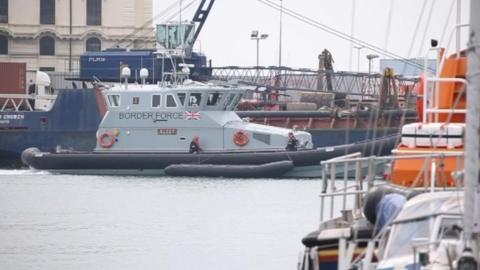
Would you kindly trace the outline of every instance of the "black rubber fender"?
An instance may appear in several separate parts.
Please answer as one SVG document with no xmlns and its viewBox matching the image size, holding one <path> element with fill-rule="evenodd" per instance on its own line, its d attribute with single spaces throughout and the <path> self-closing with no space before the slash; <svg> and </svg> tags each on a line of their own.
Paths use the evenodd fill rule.
<svg viewBox="0 0 480 270">
<path fill-rule="evenodd" d="M 165 168 L 165 174 L 172 176 L 184 176 L 195 177 L 199 176 L 212 177 L 223 177 L 246 178 L 253 178 L 264 177 L 262 178 L 276 177 L 280 176 L 294 168 L 293 162 L 289 160 L 273 162 L 257 165 L 224 165 L 202 164 L 174 164 Z"/>
<path fill-rule="evenodd" d="M 35 155 L 41 153 L 41 152 L 38 148 L 34 147 L 30 147 L 32 148 L 28 148 L 22 152 L 21 157 L 21 159 L 24 164 L 29 166 L 29 165 L 33 163 L 33 158 L 34 160 Z"/>
<path fill-rule="evenodd" d="M 395 189 L 382 186 L 380 186 L 366 195 L 364 209 L 363 207 L 363 212 L 365 216 L 370 223 L 375 224 L 376 220 L 376 207 L 383 197 L 387 194 L 398 192 Z"/>
</svg>

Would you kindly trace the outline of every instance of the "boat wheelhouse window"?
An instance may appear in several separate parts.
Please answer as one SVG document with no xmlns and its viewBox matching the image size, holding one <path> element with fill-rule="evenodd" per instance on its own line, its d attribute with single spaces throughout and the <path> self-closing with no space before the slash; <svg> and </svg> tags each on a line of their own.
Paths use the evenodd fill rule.
<svg viewBox="0 0 480 270">
<path fill-rule="evenodd" d="M 459 239 L 461 235 L 461 233 L 463 229 L 462 220 L 459 218 L 442 218 L 440 224 L 439 234 L 437 238 L 438 240 L 445 239 Z"/>
<path fill-rule="evenodd" d="M 225 109 L 229 107 L 231 102 L 235 96 L 235 93 L 230 93 L 232 94 L 229 94 L 226 98 L 224 102 L 224 109 Z"/>
<path fill-rule="evenodd" d="M 139 104 L 139 99 L 140 101 L 139 97 L 133 97 L 132 104 Z"/>
<path fill-rule="evenodd" d="M 241 97 L 242 99 L 242 94 L 240 93 L 238 93 L 232 101 L 231 103 L 232 109 L 236 109 L 235 108 L 240 101 Z"/>
<path fill-rule="evenodd" d="M 386 258 L 391 258 L 405 255 L 411 253 L 412 249 L 412 240 L 417 239 L 426 239 L 427 243 L 430 236 L 431 223 L 432 223 L 430 218 L 426 218 L 418 220 L 395 224 L 392 228 L 389 238 L 390 244 L 389 242 Z"/>
<path fill-rule="evenodd" d="M 188 105 L 189 106 L 191 107 L 200 106 L 201 102 L 202 93 L 190 93 Z"/>
<path fill-rule="evenodd" d="M 152 95 L 152 107 L 155 108 L 160 108 L 161 106 L 161 95 Z"/>
<path fill-rule="evenodd" d="M 177 96 L 182 106 L 186 105 L 185 104 L 185 102 L 186 94 L 184 93 L 178 93 Z"/>
<path fill-rule="evenodd" d="M 108 95 L 108 100 L 111 107 L 119 107 L 120 105 L 120 95 Z"/>
<path fill-rule="evenodd" d="M 231 94 L 230 95 L 230 99 L 228 103 L 226 103 L 226 105 L 225 109 L 231 110 L 235 109 L 242 95 L 241 93 L 233 93 Z"/>
<path fill-rule="evenodd" d="M 174 95 L 169 94 L 168 96 L 167 94 L 166 101 L 166 107 L 169 108 L 176 108 L 177 106 L 176 102 L 173 96 Z"/>
<path fill-rule="evenodd" d="M 218 105 L 222 97 L 222 93 L 209 93 L 207 101 L 207 105 L 210 106 L 214 106 Z"/>
</svg>

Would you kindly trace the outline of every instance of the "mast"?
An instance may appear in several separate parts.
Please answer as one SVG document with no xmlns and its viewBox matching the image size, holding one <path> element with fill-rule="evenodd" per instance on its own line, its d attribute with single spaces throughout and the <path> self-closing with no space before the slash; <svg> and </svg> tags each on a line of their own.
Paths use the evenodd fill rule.
<svg viewBox="0 0 480 270">
<path fill-rule="evenodd" d="M 468 64 L 467 81 L 468 81 L 467 90 L 466 141 L 465 174 L 465 188 L 464 211 L 464 227 L 466 246 L 474 249 L 474 254 L 478 254 L 478 238 L 480 230 L 480 219 L 479 215 L 480 207 L 479 174 L 480 156 L 479 149 L 480 115 L 480 16 L 477 15 L 480 13 L 480 1 L 472 0 L 470 11 L 470 28 L 467 57 Z"/>
</svg>

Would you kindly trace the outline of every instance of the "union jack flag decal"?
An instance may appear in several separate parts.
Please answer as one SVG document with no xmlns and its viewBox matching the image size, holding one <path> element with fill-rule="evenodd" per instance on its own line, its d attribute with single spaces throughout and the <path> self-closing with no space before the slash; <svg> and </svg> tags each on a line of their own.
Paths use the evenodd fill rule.
<svg viewBox="0 0 480 270">
<path fill-rule="evenodd" d="M 185 111 L 184 114 L 184 118 L 187 120 L 200 120 L 201 117 L 200 112 L 191 112 Z"/>
</svg>

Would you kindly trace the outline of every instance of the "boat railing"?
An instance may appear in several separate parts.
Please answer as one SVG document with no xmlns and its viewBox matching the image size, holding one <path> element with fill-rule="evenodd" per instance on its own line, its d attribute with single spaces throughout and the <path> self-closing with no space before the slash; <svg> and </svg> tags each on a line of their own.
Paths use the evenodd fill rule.
<svg viewBox="0 0 480 270">
<path fill-rule="evenodd" d="M 400 159 L 424 159 L 425 166 L 419 171 L 418 175 L 430 180 L 428 186 L 414 188 L 404 187 L 412 190 L 420 190 L 433 192 L 439 190 L 446 190 L 446 187 L 436 187 L 437 179 L 436 173 L 428 173 L 434 171 L 443 164 L 445 158 L 453 157 L 457 158 L 457 165 L 462 163 L 459 161 L 464 158 L 464 153 L 453 152 L 451 153 L 431 153 L 408 154 L 385 156 L 371 156 L 363 157 L 359 152 L 326 160 L 321 162 L 322 172 L 322 188 L 320 196 L 320 223 L 334 218 L 336 213 L 345 213 L 350 211 L 354 217 L 358 217 L 362 215 L 363 195 L 376 186 L 390 184 L 384 180 L 385 165 Z M 461 186 L 457 179 L 456 187 Z M 353 207 L 346 203 L 354 203 Z M 460 166 L 455 170 L 460 171 Z"/>
<path fill-rule="evenodd" d="M 455 190 L 462 186 L 461 179 L 456 178 L 456 187 L 451 188 L 447 187 L 436 187 L 436 173 L 429 174 L 429 170 L 435 171 L 436 167 L 443 163 L 445 158 L 457 157 L 456 163 L 460 165 L 460 160 L 464 158 L 464 153 L 428 153 L 426 152 L 417 154 L 408 154 L 385 156 L 372 156 L 362 157 L 360 153 L 355 153 L 348 155 L 338 157 L 321 162 L 322 168 L 322 190 L 320 196 L 320 228 L 325 220 L 331 220 L 335 218 L 334 211 L 341 214 L 341 218 L 348 224 L 363 217 L 364 195 L 373 188 L 383 185 L 388 185 L 392 188 L 398 188 L 387 181 L 383 181 L 384 175 L 380 175 L 380 169 L 384 169 L 386 164 L 401 159 L 424 159 L 425 164 L 418 175 L 430 180 L 429 185 L 421 187 L 402 187 L 411 191 L 428 191 L 432 192 L 450 190 Z M 363 239 L 352 239 L 348 240 L 344 238 L 339 239 L 339 253 L 346 256 L 339 256 L 339 269 L 351 269 L 351 266 L 361 266 L 357 269 L 370 269 L 374 264 L 372 261 L 375 248 L 384 245 L 385 236 L 388 232 L 385 228 L 378 232 L 372 239 L 368 240 L 367 248 L 354 258 L 353 251 L 359 245 L 358 241 L 366 241 Z M 353 207 L 347 205 L 347 202 L 351 203 L 353 198 Z M 460 166 L 455 169 L 460 172 Z M 352 166 L 354 170 L 349 170 Z"/>
<path fill-rule="evenodd" d="M 454 83 L 461 83 L 466 87 L 467 83 L 466 79 L 458 78 L 430 78 L 427 76 L 425 80 L 425 92 L 423 100 L 424 111 L 423 112 L 423 117 L 424 123 L 430 118 L 426 118 L 431 114 L 435 115 L 435 121 L 439 122 L 438 121 L 438 116 L 440 113 L 461 114 L 466 114 L 466 109 L 459 109 L 455 108 L 455 104 L 449 109 L 440 109 L 439 104 L 440 90 L 438 86 L 432 87 L 430 90 L 428 87 L 428 83 L 432 82 L 433 83 L 447 82 Z M 430 96 L 434 96 L 433 102 L 429 102 Z"/>
<path fill-rule="evenodd" d="M 57 99 L 57 95 L 38 95 L 16 94 L 0 94 L 0 112 L 9 111 L 19 112 L 20 111 L 32 111 L 36 110 L 31 105 L 30 101 L 41 100 L 48 100 L 53 101 Z"/>
<path fill-rule="evenodd" d="M 460 78 L 446 78 L 440 77 L 440 71 L 443 70 L 446 58 L 442 57 L 441 48 L 433 47 L 428 50 L 426 55 L 424 58 L 424 69 L 425 79 L 423 82 L 424 95 L 423 100 L 423 122 L 426 123 L 429 119 L 431 122 L 432 118 L 426 118 L 431 115 L 435 115 L 435 121 L 438 122 L 439 114 L 444 113 L 457 114 L 466 114 L 466 109 L 457 109 L 455 104 L 451 104 L 453 105 L 451 109 L 439 109 L 439 102 L 440 90 L 439 83 L 444 83 L 448 82 L 453 83 L 461 83 L 466 87 L 467 83 L 466 79 Z M 454 33 L 456 33 L 456 47 L 455 49 L 457 58 L 460 58 L 460 29 L 470 27 L 470 24 L 462 24 L 458 21 L 457 23 L 450 33 L 447 44 L 451 43 Z M 436 51 L 437 55 L 436 68 L 436 74 L 430 77 L 427 67 L 428 55 L 431 51 Z M 434 83 L 433 87 L 429 88 L 429 83 Z M 448 51 L 450 46 L 448 46 L 444 51 Z M 432 101 L 429 97 L 433 97 Z"/>
</svg>

